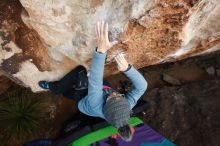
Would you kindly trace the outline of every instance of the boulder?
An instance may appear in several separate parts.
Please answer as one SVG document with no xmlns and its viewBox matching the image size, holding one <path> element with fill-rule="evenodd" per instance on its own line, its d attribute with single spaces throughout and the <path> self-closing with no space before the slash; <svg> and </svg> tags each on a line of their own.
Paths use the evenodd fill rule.
<svg viewBox="0 0 220 146">
<path fill-rule="evenodd" d="M 208 74 L 212 76 L 216 75 L 215 74 L 215 68 L 213 66 L 209 66 L 211 67 L 208 67 L 205 69 Z"/>
<path fill-rule="evenodd" d="M 168 83 L 172 85 L 181 85 L 181 83 L 178 79 L 174 77 L 164 73 L 163 76 L 163 80 Z"/>
<path fill-rule="evenodd" d="M 214 80 L 205 80 L 186 84 L 181 86 L 177 86 L 157 88 L 153 89 L 142 97 L 150 103 L 151 107 L 143 118 L 146 123 L 147 123 L 157 131 L 168 138 L 172 141 L 179 146 L 200 146 L 207 145 L 218 146 L 220 141 L 219 136 L 220 125 L 216 123 L 220 123 L 220 112 L 219 108 L 220 100 L 220 79 Z"/>
<path fill-rule="evenodd" d="M 193 56 L 215 51 L 220 49 L 220 25 L 219 21 L 220 15 L 220 0 L 162 0 L 158 1 L 142 0 L 122 0 L 118 1 L 114 0 L 92 0 L 88 1 L 74 0 L 56 0 L 48 1 L 26 0 L 14 1 L 2 0 L 0 6 L 0 69 L 4 70 L 5 74 L 12 79 L 23 86 L 30 87 L 34 92 L 41 91 L 37 83 L 41 80 L 48 80 L 50 81 L 57 80 L 73 68 L 79 64 L 84 65 L 88 68 L 91 60 L 93 50 L 96 46 L 95 30 L 94 28 L 97 21 L 104 20 L 109 23 L 109 35 L 111 40 L 119 40 L 119 43 L 109 51 L 106 64 L 105 75 L 109 75 L 117 72 L 117 68 L 112 60 L 112 56 L 118 51 L 123 51 L 126 55 L 127 60 L 137 68 L 141 68 L 146 66 L 179 60 Z"/>
</svg>

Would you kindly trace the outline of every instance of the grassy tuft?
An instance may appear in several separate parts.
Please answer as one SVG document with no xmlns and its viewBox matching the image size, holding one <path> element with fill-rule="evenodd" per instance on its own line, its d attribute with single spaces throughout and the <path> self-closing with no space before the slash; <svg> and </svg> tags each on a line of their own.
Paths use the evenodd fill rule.
<svg viewBox="0 0 220 146">
<path fill-rule="evenodd" d="M 12 145 L 12 142 L 15 146 L 15 143 L 20 144 L 24 143 L 26 141 L 31 137 L 33 137 L 40 134 L 47 127 L 49 123 L 49 119 L 47 122 L 48 116 L 48 106 L 44 100 L 41 99 L 43 98 L 35 97 L 39 94 L 34 94 L 29 91 L 29 90 L 22 88 L 18 88 L 15 90 L 13 90 L 8 93 L 8 99 L 0 102 L 0 130 L 1 128 L 0 142 L 6 145 Z"/>
</svg>

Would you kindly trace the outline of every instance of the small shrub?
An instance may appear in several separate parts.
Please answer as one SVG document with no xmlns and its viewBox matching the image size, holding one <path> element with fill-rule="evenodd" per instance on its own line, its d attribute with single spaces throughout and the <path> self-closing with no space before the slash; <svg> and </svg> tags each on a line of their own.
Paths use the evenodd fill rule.
<svg viewBox="0 0 220 146">
<path fill-rule="evenodd" d="M 0 127 L 1 131 L 0 140 L 3 144 L 8 145 L 19 145 L 25 142 L 32 137 L 33 137 L 40 134 L 47 127 L 48 123 L 47 121 L 48 117 L 48 105 L 41 99 L 43 98 L 36 97 L 37 94 L 32 93 L 26 89 L 20 88 L 17 89 L 12 91 L 8 93 L 8 99 L 2 102 L 0 102 Z"/>
</svg>

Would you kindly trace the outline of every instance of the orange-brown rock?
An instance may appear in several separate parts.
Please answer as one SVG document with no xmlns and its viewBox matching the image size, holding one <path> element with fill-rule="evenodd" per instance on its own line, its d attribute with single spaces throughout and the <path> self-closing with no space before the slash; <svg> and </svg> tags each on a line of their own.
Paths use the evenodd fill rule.
<svg viewBox="0 0 220 146">
<path fill-rule="evenodd" d="M 47 1 L 27 0 L 13 1 L 3 0 L 0 4 L 0 68 L 11 78 L 30 88 L 35 92 L 41 90 L 36 83 L 40 80 L 57 80 L 74 67 L 79 64 L 87 66 L 91 63 L 91 54 L 96 44 L 94 28 L 96 22 L 102 20 L 107 21 L 110 25 L 110 38 L 113 40 L 117 39 L 121 42 L 114 46 L 109 52 L 106 65 L 106 75 L 112 74 L 117 72 L 114 62 L 112 62 L 112 56 L 119 51 L 124 51 L 128 60 L 135 66 L 139 68 L 150 65 L 178 60 L 205 53 L 211 52 L 220 49 L 220 0 L 152 0 L 132 0 L 134 1 L 124 0 L 119 1 L 111 0 L 92 0 L 88 1 L 72 0 L 57 0 Z"/>
</svg>

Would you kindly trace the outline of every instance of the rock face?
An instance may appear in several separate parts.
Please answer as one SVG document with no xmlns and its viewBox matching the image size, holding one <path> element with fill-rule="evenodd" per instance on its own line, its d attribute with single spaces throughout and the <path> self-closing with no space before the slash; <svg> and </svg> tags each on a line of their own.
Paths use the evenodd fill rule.
<svg viewBox="0 0 220 146">
<path fill-rule="evenodd" d="M 160 133 L 168 138 L 172 141 L 179 146 L 218 146 L 220 141 L 219 137 L 220 131 L 220 127 L 218 123 L 220 122 L 220 112 L 219 107 L 220 101 L 219 96 L 220 98 L 220 79 L 214 80 L 209 80 L 197 82 L 178 87 L 170 87 L 156 88 L 148 92 L 144 97 L 148 101 L 150 102 L 151 107 L 146 113 L 145 122 L 147 123 Z"/>
<path fill-rule="evenodd" d="M 220 15 L 220 0 L 152 0 L 123 0 L 119 1 L 113 0 L 91 0 L 87 1 L 75 0 L 54 0 L 50 1 L 24 0 L 17 1 L 7 0 L 3 0 L 0 4 L 0 67 L 7 75 L 18 83 L 31 88 L 35 92 L 41 90 L 36 83 L 40 80 L 57 80 L 79 63 L 88 67 L 91 62 L 91 56 L 93 49 L 96 45 L 96 41 L 94 27 L 97 21 L 104 20 L 108 22 L 110 26 L 110 40 L 120 40 L 120 43 L 114 46 L 108 54 L 105 73 L 107 75 L 117 72 L 114 62 L 112 62 L 112 56 L 119 51 L 125 52 L 126 56 L 130 63 L 139 68 L 160 63 L 178 60 L 196 55 L 214 51 L 220 49 L 220 25 L 219 21 Z"/>
</svg>

